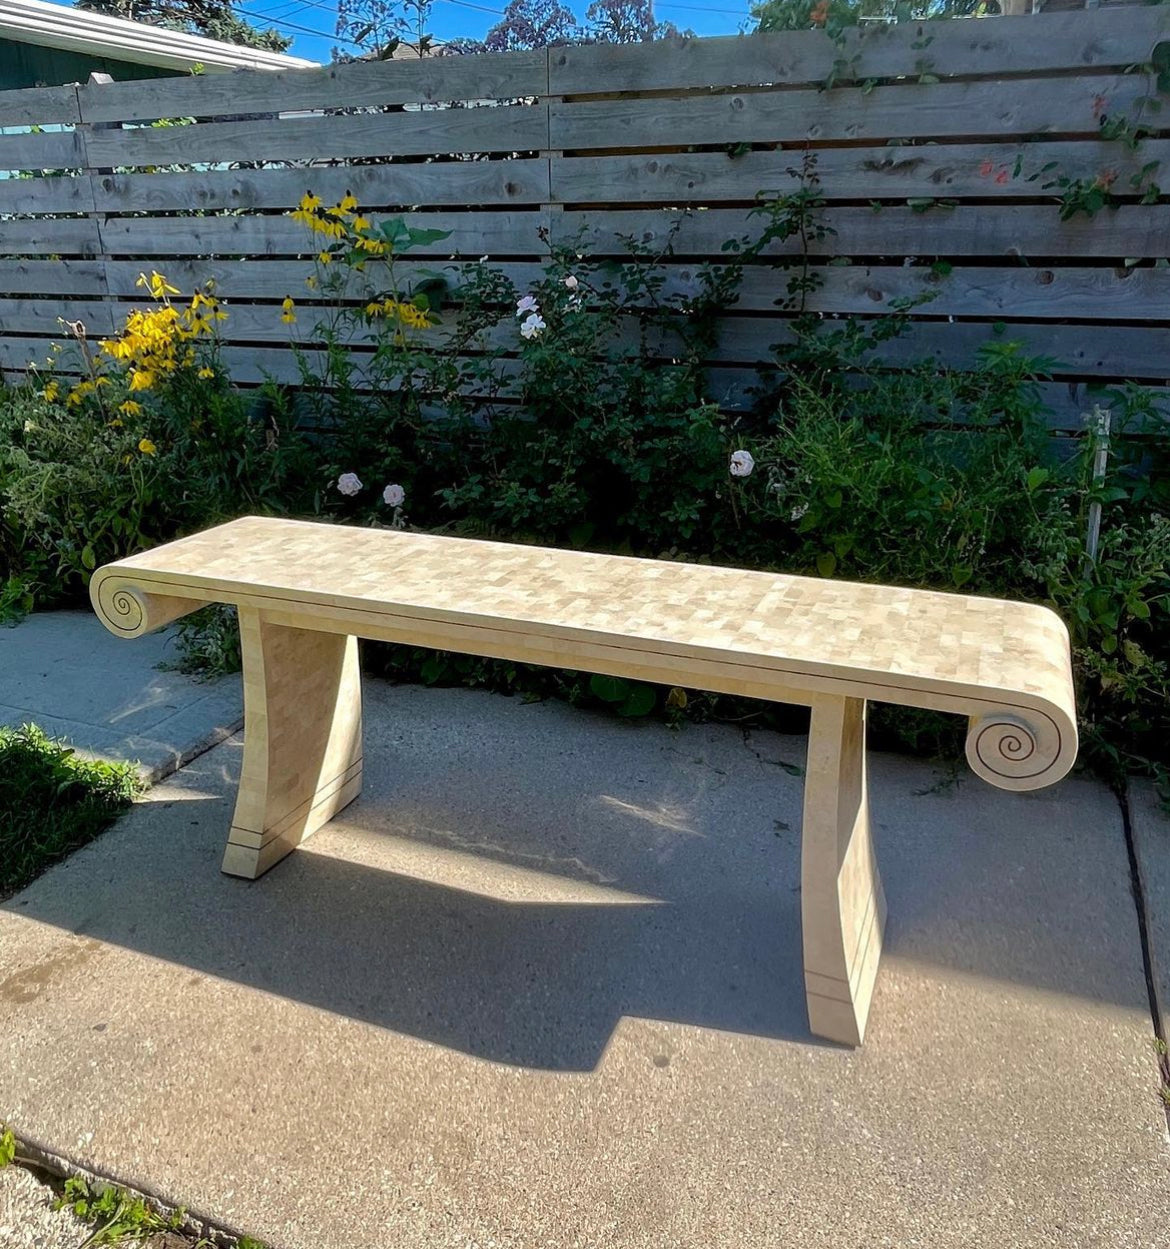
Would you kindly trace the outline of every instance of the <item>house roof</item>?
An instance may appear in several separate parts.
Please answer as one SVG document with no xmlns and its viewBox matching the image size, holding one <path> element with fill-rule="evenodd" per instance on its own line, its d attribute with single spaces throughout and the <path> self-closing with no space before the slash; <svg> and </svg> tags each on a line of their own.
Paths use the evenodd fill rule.
<svg viewBox="0 0 1170 1249">
<path fill-rule="evenodd" d="M 0 39 L 188 72 L 198 63 L 208 72 L 222 72 L 242 68 L 271 70 L 313 67 L 317 62 L 261 49 L 234 45 L 178 31 L 39 0 L 0 0 Z"/>
</svg>

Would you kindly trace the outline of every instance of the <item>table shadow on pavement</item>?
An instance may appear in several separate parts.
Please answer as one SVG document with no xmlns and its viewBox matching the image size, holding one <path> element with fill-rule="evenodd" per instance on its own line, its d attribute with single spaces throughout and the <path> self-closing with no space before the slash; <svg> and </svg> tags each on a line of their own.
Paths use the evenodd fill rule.
<svg viewBox="0 0 1170 1249">
<path fill-rule="evenodd" d="M 455 730 L 439 705 L 432 716 L 414 690 L 408 722 L 367 734 L 365 792 L 338 819 L 255 883 L 224 877 L 218 870 L 239 772 L 240 742 L 228 742 L 180 773 L 113 831 L 7 903 L 6 909 L 93 938 L 483 1058 L 550 1070 L 594 1070 L 619 1019 L 627 1014 L 815 1045 L 804 1011 L 800 944 L 799 830 L 802 781 L 776 765 L 804 750 L 802 741 L 760 734 L 751 750 L 727 728 L 630 728 L 567 710 L 451 691 L 465 717 Z M 914 793 L 931 774 L 922 765 L 878 756 L 873 771 L 879 854 L 891 910 L 886 957 L 1142 1008 L 1139 983 L 1117 967 L 1130 953 L 1113 850 L 1106 871 L 1083 849 L 1110 808 L 1086 781 L 1041 802 L 966 785 L 932 794 Z M 399 690 L 380 690 L 373 704 L 400 700 Z"/>
</svg>

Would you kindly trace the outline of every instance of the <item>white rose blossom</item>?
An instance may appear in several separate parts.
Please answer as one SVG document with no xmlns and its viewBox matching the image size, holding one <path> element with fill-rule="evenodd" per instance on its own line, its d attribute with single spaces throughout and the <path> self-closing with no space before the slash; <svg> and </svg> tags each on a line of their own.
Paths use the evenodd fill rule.
<svg viewBox="0 0 1170 1249">
<path fill-rule="evenodd" d="M 387 484 L 382 493 L 383 502 L 387 505 L 396 508 L 401 506 L 405 500 L 405 489 L 399 484 Z"/>
<path fill-rule="evenodd" d="M 522 324 L 520 330 L 522 337 L 529 340 L 536 338 L 546 327 L 546 323 L 538 313 L 532 312 L 525 320 Z"/>
<path fill-rule="evenodd" d="M 539 315 L 539 308 L 535 296 L 529 294 L 522 297 L 516 304 L 516 316 L 523 316 L 530 314 Z"/>
<path fill-rule="evenodd" d="M 347 472 L 340 475 L 336 484 L 337 490 L 344 496 L 351 497 L 363 490 L 363 484 L 357 475 L 352 472 Z"/>
<path fill-rule="evenodd" d="M 754 466 L 754 459 L 750 452 L 743 450 L 737 450 L 730 456 L 729 469 L 730 473 L 733 477 L 746 478 L 752 473 Z"/>
<path fill-rule="evenodd" d="M 564 286 L 571 291 L 577 291 L 579 284 L 577 277 L 573 275 L 570 275 L 564 278 Z"/>
</svg>

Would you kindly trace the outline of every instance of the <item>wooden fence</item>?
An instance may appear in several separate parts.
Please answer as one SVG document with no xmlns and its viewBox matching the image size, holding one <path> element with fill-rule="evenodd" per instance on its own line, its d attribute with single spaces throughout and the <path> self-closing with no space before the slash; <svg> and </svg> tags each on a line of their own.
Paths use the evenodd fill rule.
<svg viewBox="0 0 1170 1249">
<path fill-rule="evenodd" d="M 997 333 L 1059 362 L 1047 391 L 1055 426 L 1071 428 L 1091 401 L 1085 386 L 1127 378 L 1164 388 L 1170 378 L 1170 200 L 1148 189 L 1161 178 L 1170 192 L 1170 110 L 1152 111 L 1152 77 L 1137 69 L 1170 34 L 1170 8 L 1157 7 L 865 28 L 836 43 L 820 32 L 593 47 L 14 91 L 0 95 L 0 168 L 27 174 L 0 179 L 0 367 L 11 372 L 43 358 L 64 317 L 105 335 L 143 295 L 134 285 L 141 270 L 156 267 L 186 290 L 212 277 L 229 304 L 227 359 L 241 383 L 297 377 L 278 305 L 286 293 L 301 297 L 314 246 L 287 213 L 308 188 L 333 201 L 350 188 L 371 216 L 407 211 L 410 220 L 451 230 L 451 238 L 419 253 L 430 268 L 487 254 L 522 284 L 539 272 L 542 229 L 559 242 L 583 232 L 592 255 L 620 255 L 619 235 L 662 241 L 677 220 L 670 282 L 683 290 L 703 261 L 719 262 L 721 242 L 752 227 L 747 214 L 759 192 L 788 192 L 805 151 L 815 152 L 831 235 L 812 249 L 823 281 L 809 305 L 826 316 L 882 314 L 894 300 L 930 293 L 908 332 L 881 349 L 894 365 L 930 356 L 960 364 Z M 724 317 L 710 363 L 715 395 L 733 404 L 786 331 L 791 314 L 780 309 L 795 239 L 748 271 L 739 300 Z M 1120 206 L 1062 222 L 1055 179 L 1107 180 Z M 1100 135 L 1100 118 L 1138 118 L 1151 132 L 1136 146 Z M 189 118 L 188 125 L 150 126 L 160 118 Z"/>
</svg>

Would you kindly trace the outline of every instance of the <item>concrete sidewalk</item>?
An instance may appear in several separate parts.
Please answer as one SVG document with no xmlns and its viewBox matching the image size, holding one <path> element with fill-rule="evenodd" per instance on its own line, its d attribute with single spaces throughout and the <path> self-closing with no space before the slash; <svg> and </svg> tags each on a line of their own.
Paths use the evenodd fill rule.
<svg viewBox="0 0 1170 1249">
<path fill-rule="evenodd" d="M 68 739 L 80 752 L 108 759 L 138 762 L 145 780 L 156 781 L 240 727 L 243 715 L 242 684 L 238 675 L 202 682 L 177 672 L 159 670 L 158 664 L 176 659 L 169 629 L 127 643 L 109 633 L 91 611 L 72 610 L 37 613 L 13 627 L 0 627 L 0 725 L 13 726 L 32 721 L 50 734 Z"/>
<path fill-rule="evenodd" d="M 716 727 L 637 725 L 475 693 L 367 685 L 365 793 L 354 806 L 257 883 L 218 873 L 241 756 L 238 739 L 223 744 L 157 788 L 117 826 L 0 908 L 0 1118 L 55 1149 L 233 1223 L 283 1249 L 712 1246 L 1147 1249 L 1165 1245 L 1170 1209 L 1167 1144 L 1119 809 L 1105 788 L 1076 778 L 1039 794 L 1009 795 L 968 779 L 946 788 L 926 765 L 874 756 L 873 803 L 891 921 L 866 1046 L 853 1053 L 808 1035 L 801 989 L 798 854 L 801 782 L 780 765 L 802 763 L 804 740 Z"/>
</svg>

